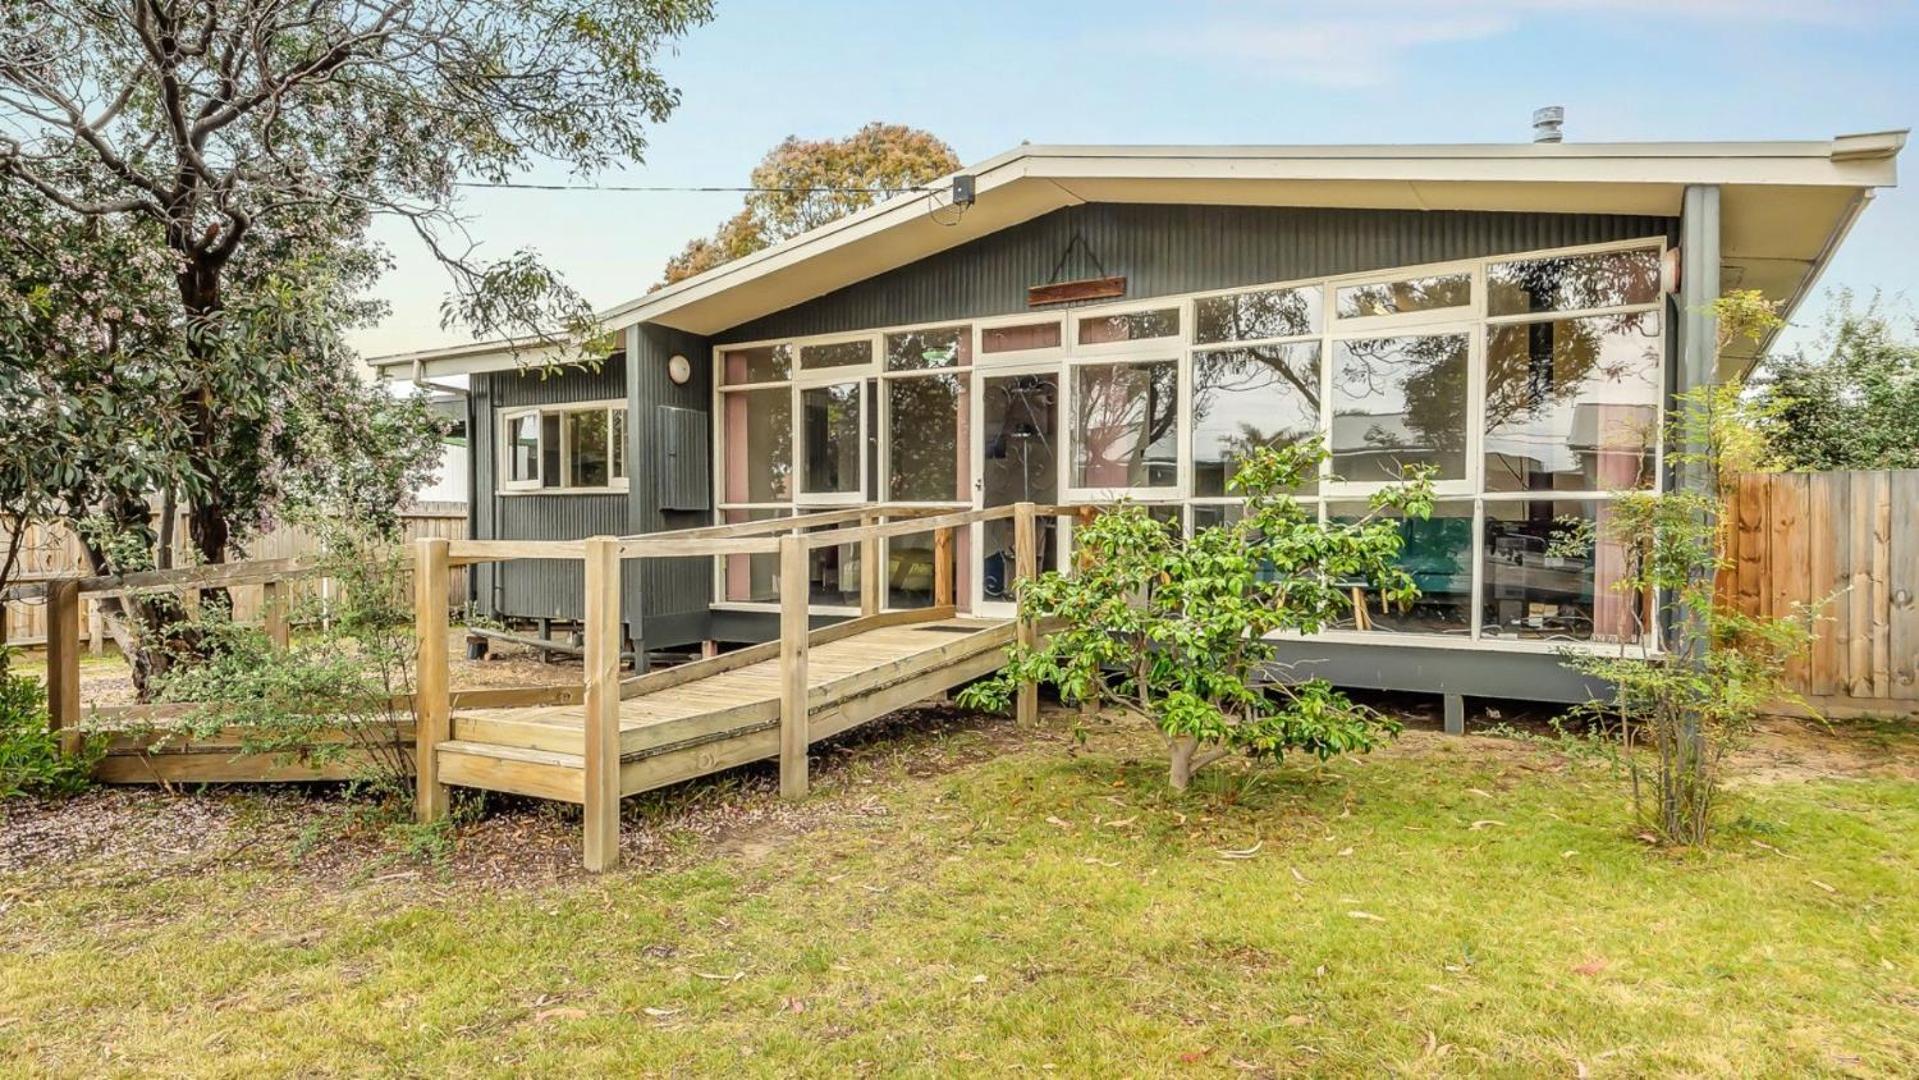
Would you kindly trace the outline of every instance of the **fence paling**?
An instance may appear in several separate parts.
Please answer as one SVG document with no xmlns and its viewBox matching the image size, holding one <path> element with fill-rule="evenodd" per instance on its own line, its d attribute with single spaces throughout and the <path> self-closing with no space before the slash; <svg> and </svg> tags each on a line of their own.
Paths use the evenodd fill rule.
<svg viewBox="0 0 1919 1080">
<path fill-rule="evenodd" d="M 1738 477 L 1728 501 L 1730 562 L 1722 594 L 1745 613 L 1783 617 L 1799 605 L 1819 611 L 1814 641 L 1787 669 L 1793 686 L 1816 707 L 1908 711 L 1919 707 L 1919 469 L 1793 474 L 1751 474 Z"/>
</svg>

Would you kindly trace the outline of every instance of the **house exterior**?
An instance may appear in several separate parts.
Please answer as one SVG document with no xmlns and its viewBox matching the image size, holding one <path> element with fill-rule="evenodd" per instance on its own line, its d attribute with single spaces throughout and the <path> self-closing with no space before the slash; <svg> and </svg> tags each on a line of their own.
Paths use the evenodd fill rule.
<svg viewBox="0 0 1919 1080">
<path fill-rule="evenodd" d="M 474 538 L 565 539 L 750 521 L 873 503 L 976 506 L 1136 500 L 1189 529 L 1235 514 L 1227 483 L 1249 445 L 1319 434 L 1333 457 L 1306 497 L 1326 516 L 1350 513 L 1408 463 L 1435 465 L 1441 502 L 1429 521 L 1406 523 L 1404 560 L 1424 595 L 1403 612 L 1360 601 L 1346 627 L 1285 645 L 1288 658 L 1346 685 L 1553 700 L 1583 699 L 1588 689 L 1555 656 L 1560 647 L 1616 647 L 1639 632 L 1631 601 L 1610 589 L 1617 554 L 1557 555 L 1551 541 L 1568 520 L 1602 521 L 1616 491 L 1675 483 L 1659 430 L 1676 392 L 1741 373 L 1766 343 L 1734 343 L 1719 364 L 1708 303 L 1725 289 L 1749 288 L 1796 307 L 1878 188 L 1893 185 L 1903 131 L 1805 142 L 1276 147 L 1022 147 L 965 170 L 966 183 L 902 197 L 604 312 L 623 346 L 596 369 L 527 375 L 541 354 L 494 342 L 375 359 L 390 377 L 468 376 Z M 622 601 L 629 638 L 651 650 L 774 636 L 777 565 L 760 555 L 636 563 Z M 519 562 L 472 575 L 474 606 L 505 619 L 578 619 L 578 568 Z M 1011 522 L 988 522 L 957 538 L 957 603 L 980 614 L 1010 611 Z M 929 536 L 889 540 L 882 564 L 890 607 L 930 604 L 934 549 Z M 858 547 L 815 551 L 809 583 L 820 619 L 857 611 Z M 1042 528 L 1041 568 L 1064 565 L 1072 530 L 1068 520 Z M 636 294 L 652 267 L 635 267 Z"/>
</svg>

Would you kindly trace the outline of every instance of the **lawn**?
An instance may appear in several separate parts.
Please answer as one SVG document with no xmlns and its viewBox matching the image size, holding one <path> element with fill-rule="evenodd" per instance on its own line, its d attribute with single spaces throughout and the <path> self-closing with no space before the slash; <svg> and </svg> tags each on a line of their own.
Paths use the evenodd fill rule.
<svg viewBox="0 0 1919 1080">
<path fill-rule="evenodd" d="M 548 808 L 497 806 L 444 843 L 402 830 L 372 836 L 336 799 L 316 793 L 94 794 L 66 807 L 13 807 L 0 847 L 0 1070 L 58 1074 L 804 1074 L 1084 1074 L 1903 1075 L 1919 1073 L 1919 739 L 1894 725 L 1778 730 L 1741 763 L 1730 824 L 1713 850 L 1674 855 L 1648 846 L 1624 823 L 1621 781 L 1603 762 L 1541 738 L 1451 737 L 1415 729 L 1387 752 L 1323 766 L 1300 762 L 1254 776 L 1230 769 L 1181 798 L 1166 792 L 1154 742 L 1129 728 L 1094 726 L 1081 746 L 1057 713 L 1040 736 L 936 712 L 836 749 L 817 771 L 817 794 L 797 807 L 776 802 L 763 769 L 628 802 L 628 868 L 597 879 L 570 870 L 576 826 Z"/>
</svg>

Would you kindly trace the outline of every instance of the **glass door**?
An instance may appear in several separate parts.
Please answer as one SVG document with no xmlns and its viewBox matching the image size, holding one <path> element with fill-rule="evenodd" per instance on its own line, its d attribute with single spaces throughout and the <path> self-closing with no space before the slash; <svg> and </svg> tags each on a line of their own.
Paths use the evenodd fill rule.
<svg viewBox="0 0 1919 1080">
<path fill-rule="evenodd" d="M 1042 368 L 976 373 L 974 399 L 977 403 L 975 494 L 979 508 L 1005 506 L 1024 501 L 1046 504 L 1058 503 L 1063 452 L 1060 424 L 1062 394 L 1059 365 L 1053 363 Z M 977 552 L 974 611 L 999 616 L 1013 614 L 1015 555 L 1014 522 L 1009 518 L 975 524 L 973 551 Z M 1038 564 L 1041 572 L 1058 567 L 1058 528 L 1055 520 L 1044 516 L 1038 522 Z"/>
</svg>

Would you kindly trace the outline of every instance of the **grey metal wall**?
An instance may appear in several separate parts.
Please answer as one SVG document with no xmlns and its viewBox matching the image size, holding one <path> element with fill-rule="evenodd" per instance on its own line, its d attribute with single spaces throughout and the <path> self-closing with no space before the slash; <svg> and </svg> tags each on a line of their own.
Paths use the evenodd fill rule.
<svg viewBox="0 0 1919 1080">
<path fill-rule="evenodd" d="M 1076 231 L 1108 273 L 1128 277 L 1128 297 L 1139 298 L 1522 251 L 1675 234 L 1675 219 L 1637 216 L 1435 211 L 1403 211 L 1119 204 L 1088 204 L 1058 211 L 715 335 L 719 343 L 1016 313 L 1026 310 L 1026 288 L 1047 281 Z M 1066 278 L 1094 277 L 1099 271 L 1076 251 L 1061 275 Z"/>
<path fill-rule="evenodd" d="M 665 468 L 655 409 L 662 404 L 711 415 L 711 343 L 704 337 L 645 323 L 628 332 L 627 349 L 630 360 L 629 428 L 633 435 L 629 516 L 631 532 L 645 533 L 713 524 L 713 512 L 664 510 L 659 505 L 656 469 Z M 627 573 L 639 577 L 644 598 L 645 634 L 648 647 L 665 648 L 697 641 L 707 636 L 708 606 L 712 599 L 713 562 L 710 558 L 665 560 L 649 559 L 627 563 Z M 668 360 L 675 354 L 685 356 L 691 365 L 691 376 L 683 386 L 674 384 L 668 374 Z M 705 475 L 711 477 L 711 444 L 706 449 Z"/>
</svg>

